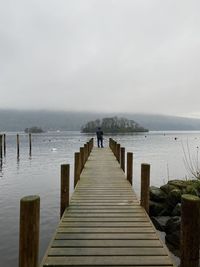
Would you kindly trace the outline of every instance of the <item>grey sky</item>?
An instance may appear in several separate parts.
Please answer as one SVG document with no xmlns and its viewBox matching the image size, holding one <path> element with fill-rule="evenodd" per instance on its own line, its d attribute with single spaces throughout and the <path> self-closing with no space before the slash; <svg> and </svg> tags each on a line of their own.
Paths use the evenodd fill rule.
<svg viewBox="0 0 200 267">
<path fill-rule="evenodd" d="M 16 108 L 103 111 L 157 113 L 176 115 L 200 116 L 200 11 L 200 0 L 98 0 L 8 0 L 0 0 L 0 108 Z"/>
</svg>

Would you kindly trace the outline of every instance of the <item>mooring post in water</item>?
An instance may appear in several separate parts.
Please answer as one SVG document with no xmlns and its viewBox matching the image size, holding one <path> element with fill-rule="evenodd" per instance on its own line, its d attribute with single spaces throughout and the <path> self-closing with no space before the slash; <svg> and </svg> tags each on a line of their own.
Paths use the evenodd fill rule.
<svg viewBox="0 0 200 267">
<path fill-rule="evenodd" d="M 69 186 L 70 174 L 70 165 L 68 164 L 62 164 L 61 167 L 61 181 L 60 198 L 60 216 L 61 218 L 65 210 L 69 205 L 69 192 L 70 184 Z"/>
<path fill-rule="evenodd" d="M 117 144 L 117 159 L 120 164 L 120 155 L 121 145 L 119 144 Z"/>
<path fill-rule="evenodd" d="M 17 158 L 19 158 L 19 134 L 17 134 Z"/>
<path fill-rule="evenodd" d="M 4 158 L 3 157 L 3 149 L 2 145 L 3 135 L 0 135 L 0 159 Z"/>
<path fill-rule="evenodd" d="M 121 147 L 120 156 L 120 165 L 123 171 L 125 171 L 125 148 L 123 147 Z"/>
<path fill-rule="evenodd" d="M 6 156 L 6 134 L 3 134 L 3 140 L 4 152 L 4 156 Z"/>
<path fill-rule="evenodd" d="M 128 152 L 127 155 L 127 179 L 130 183 L 132 185 L 133 169 L 133 154 L 132 152 Z"/>
<path fill-rule="evenodd" d="M 74 188 L 75 188 L 77 183 L 80 178 L 80 152 L 75 152 L 74 157 Z"/>
<path fill-rule="evenodd" d="M 32 154 L 32 137 L 30 132 L 29 134 L 29 156 L 33 155 Z"/>
<path fill-rule="evenodd" d="M 146 210 L 147 213 L 149 213 L 149 194 L 150 178 L 150 165 L 148 164 L 143 163 L 142 165 L 141 163 L 141 199 L 140 203 L 142 207 Z"/>
<path fill-rule="evenodd" d="M 185 195 L 182 195 L 181 206 L 181 231 L 180 250 L 181 256 L 180 261 L 181 259 L 180 267 L 198 267 L 199 265 L 199 259 L 200 237 L 200 198 L 196 196 L 187 194 L 183 194 Z"/>
<path fill-rule="evenodd" d="M 39 232 L 40 210 L 40 200 L 39 196 L 29 196 L 22 198 L 20 202 L 20 215 L 19 248 L 19 267 L 38 267 L 39 244 Z"/>
</svg>

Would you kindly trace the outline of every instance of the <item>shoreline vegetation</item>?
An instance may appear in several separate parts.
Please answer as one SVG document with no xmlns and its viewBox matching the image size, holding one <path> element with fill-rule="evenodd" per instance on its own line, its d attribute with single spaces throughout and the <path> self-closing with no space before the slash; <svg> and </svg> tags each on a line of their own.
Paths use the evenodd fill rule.
<svg viewBox="0 0 200 267">
<path fill-rule="evenodd" d="M 97 120 L 87 122 L 83 127 L 82 125 L 81 132 L 84 133 L 95 133 L 98 127 L 100 127 L 104 133 L 125 133 L 144 132 L 148 132 L 149 130 L 141 126 L 136 122 L 133 120 L 129 120 L 125 118 L 119 118 L 115 116 L 116 117 L 111 117 L 100 119 L 95 119 Z"/>
</svg>

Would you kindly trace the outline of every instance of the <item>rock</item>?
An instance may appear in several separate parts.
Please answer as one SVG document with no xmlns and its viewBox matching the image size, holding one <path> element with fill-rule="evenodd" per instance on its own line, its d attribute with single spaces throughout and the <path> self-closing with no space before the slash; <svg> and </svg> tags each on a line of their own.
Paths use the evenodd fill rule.
<svg viewBox="0 0 200 267">
<path fill-rule="evenodd" d="M 173 210 L 171 214 L 173 215 L 171 216 L 181 216 L 181 203 L 178 203 Z"/>
<path fill-rule="evenodd" d="M 168 234 L 166 234 L 165 238 L 166 242 L 167 242 L 172 245 L 173 245 L 174 248 L 179 248 L 180 246 L 180 231 L 175 231 L 175 232 Z"/>
<path fill-rule="evenodd" d="M 165 237 L 166 241 L 173 245 L 176 249 L 177 248 L 180 246 L 180 228 L 181 218 L 179 216 L 176 216 L 172 217 L 167 221 L 165 229 L 166 235 Z"/>
<path fill-rule="evenodd" d="M 170 185 L 174 186 L 179 189 L 181 190 L 185 188 L 186 188 L 187 184 L 187 181 L 185 180 L 180 180 L 176 179 L 178 180 L 171 180 L 167 183 Z"/>
<path fill-rule="evenodd" d="M 167 221 L 165 229 L 166 233 L 169 234 L 174 233 L 172 232 L 180 231 L 180 226 L 181 220 L 180 216 L 176 216 L 172 217 Z"/>
<path fill-rule="evenodd" d="M 173 208 L 178 204 L 176 203 L 180 203 L 181 202 L 181 198 L 182 192 L 180 189 L 173 189 L 168 195 L 168 199 L 167 201 L 170 207 L 171 206 Z"/>
<path fill-rule="evenodd" d="M 150 200 L 149 207 L 149 212 L 150 216 L 159 216 L 162 211 L 163 213 L 164 208 L 165 210 L 165 205 L 162 203 L 155 202 Z"/>
<path fill-rule="evenodd" d="M 170 218 L 169 216 L 159 216 L 155 217 L 151 217 L 151 219 L 156 229 L 160 231 L 165 231 L 165 229 L 167 222 Z"/>
<path fill-rule="evenodd" d="M 166 184 L 162 186 L 159 188 L 167 194 L 174 189 L 178 188 L 177 187 L 173 185 L 169 184 Z"/>
<path fill-rule="evenodd" d="M 150 199 L 153 201 L 164 202 L 166 200 L 167 196 L 167 194 L 159 188 L 154 186 L 151 186 L 150 189 Z"/>
<path fill-rule="evenodd" d="M 199 193 L 197 189 L 192 185 L 187 185 L 186 190 L 186 194 L 191 194 L 197 196 L 199 196 Z"/>
</svg>

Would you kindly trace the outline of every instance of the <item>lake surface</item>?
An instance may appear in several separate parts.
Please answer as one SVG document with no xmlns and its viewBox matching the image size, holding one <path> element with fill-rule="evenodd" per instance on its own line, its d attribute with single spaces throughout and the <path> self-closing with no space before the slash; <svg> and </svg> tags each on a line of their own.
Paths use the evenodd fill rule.
<svg viewBox="0 0 200 267">
<path fill-rule="evenodd" d="M 6 154 L 0 167 L 0 265 L 6 267 L 18 267 L 18 246 L 19 224 L 19 209 L 20 199 L 27 195 L 39 195 L 41 199 L 40 224 L 40 259 L 42 258 L 46 249 L 59 221 L 60 177 L 60 164 L 69 163 L 71 168 L 71 195 L 73 192 L 73 170 L 74 152 L 78 152 L 80 147 L 93 136 L 69 131 L 67 132 L 52 132 L 36 135 L 32 135 L 32 156 L 29 157 L 28 135 L 20 132 L 20 158 L 17 160 L 16 141 L 16 133 L 7 133 L 7 149 Z M 104 144 L 108 147 L 108 140 L 110 136 L 126 148 L 126 152 L 134 152 L 133 185 L 134 189 L 139 197 L 140 187 L 140 171 L 141 163 L 147 163 L 151 164 L 151 185 L 159 186 L 171 179 L 181 179 L 185 177 L 192 177 L 187 172 L 183 160 L 184 156 L 183 149 L 188 143 L 190 150 L 190 154 L 195 160 L 198 156 L 198 149 L 200 146 L 200 132 L 163 132 L 152 132 L 139 134 L 119 135 L 105 136 Z"/>
</svg>

